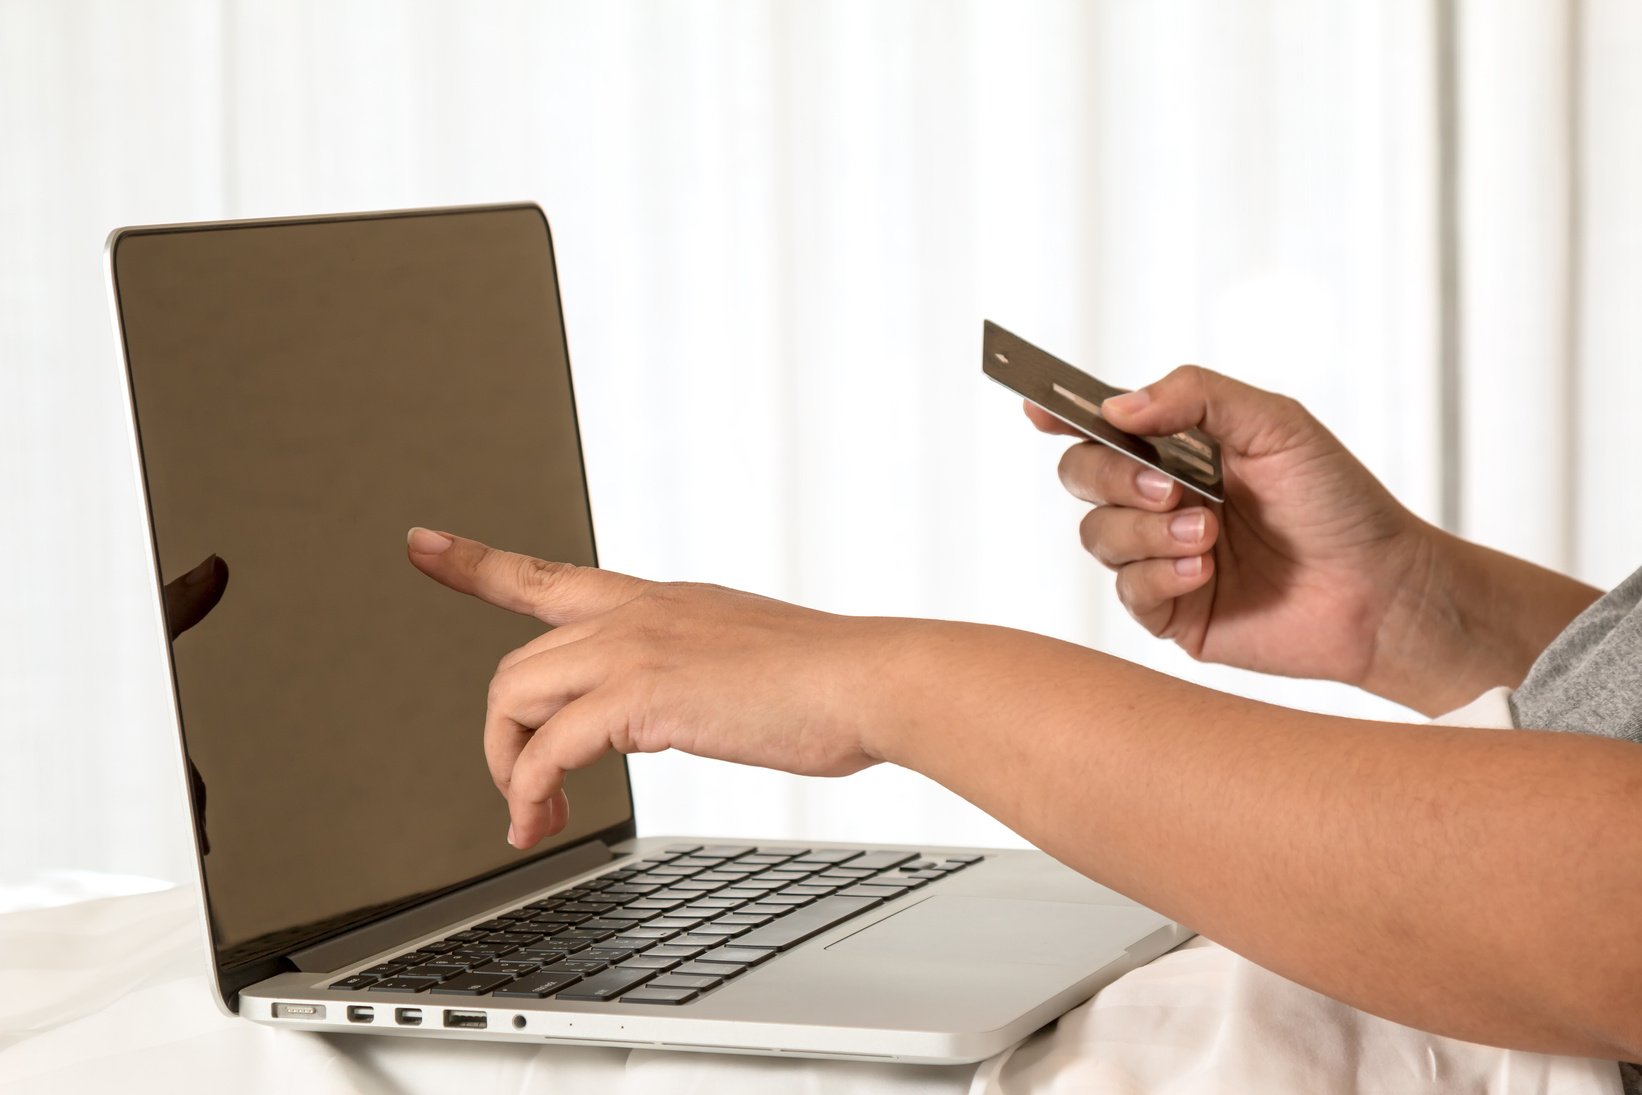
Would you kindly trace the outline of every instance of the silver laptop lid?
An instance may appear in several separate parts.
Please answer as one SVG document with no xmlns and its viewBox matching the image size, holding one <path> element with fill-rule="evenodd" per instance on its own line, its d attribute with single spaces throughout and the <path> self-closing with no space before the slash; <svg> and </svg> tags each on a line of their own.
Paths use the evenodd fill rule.
<svg viewBox="0 0 1642 1095">
<path fill-rule="evenodd" d="M 539 208 L 520 205 L 318 218 L 123 229 L 110 238 L 110 264 L 168 628 L 179 717 L 193 784 L 195 819 L 219 982 L 225 998 L 299 948 L 582 841 L 623 839 L 634 832 L 625 763 L 617 754 L 571 779 L 571 827 L 527 856 L 506 845 L 506 811 L 486 771 L 480 744 L 486 685 L 499 657 L 543 628 L 438 588 L 404 561 L 404 531 L 413 524 L 449 528 L 538 556 L 592 565 L 595 553 L 550 236 Z"/>
</svg>

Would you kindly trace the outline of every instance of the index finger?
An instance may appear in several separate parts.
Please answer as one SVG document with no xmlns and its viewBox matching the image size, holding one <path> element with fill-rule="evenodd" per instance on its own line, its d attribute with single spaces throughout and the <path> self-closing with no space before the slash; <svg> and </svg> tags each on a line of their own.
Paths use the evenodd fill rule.
<svg viewBox="0 0 1642 1095">
<path fill-rule="evenodd" d="M 533 617 L 555 627 L 609 612 L 642 592 L 651 584 L 638 578 L 596 568 L 546 560 L 496 549 L 474 540 L 417 527 L 407 533 L 407 554 L 413 566 L 450 588 L 508 610 Z"/>
</svg>

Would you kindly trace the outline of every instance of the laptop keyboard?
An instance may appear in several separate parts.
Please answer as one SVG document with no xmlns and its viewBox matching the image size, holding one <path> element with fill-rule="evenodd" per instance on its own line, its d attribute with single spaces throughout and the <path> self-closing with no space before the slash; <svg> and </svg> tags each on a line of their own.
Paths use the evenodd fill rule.
<svg viewBox="0 0 1642 1095">
<path fill-rule="evenodd" d="M 544 899 L 533 901 L 331 984 L 332 989 L 431 993 L 440 995 L 682 1005 L 842 922 L 983 859 L 979 856 L 925 857 L 914 851 L 815 850 L 726 845 L 676 845 Z"/>
</svg>

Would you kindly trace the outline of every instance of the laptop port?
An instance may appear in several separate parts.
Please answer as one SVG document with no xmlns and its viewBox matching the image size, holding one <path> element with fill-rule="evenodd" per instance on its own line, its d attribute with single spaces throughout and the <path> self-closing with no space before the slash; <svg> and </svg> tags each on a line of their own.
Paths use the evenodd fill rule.
<svg viewBox="0 0 1642 1095">
<path fill-rule="evenodd" d="M 348 1021 L 356 1023 L 370 1023 L 374 1021 L 374 1010 L 373 1006 L 355 1005 L 349 1005 L 346 1011 Z"/>
<path fill-rule="evenodd" d="M 444 1027 L 449 1028 L 472 1029 L 485 1029 L 487 1025 L 487 1015 L 483 1012 L 474 1012 L 446 1010 L 444 1014 Z"/>
<path fill-rule="evenodd" d="M 410 1007 L 395 1008 L 395 1020 L 399 1025 L 412 1026 L 420 1026 L 423 1020 L 422 1009 Z"/>
</svg>

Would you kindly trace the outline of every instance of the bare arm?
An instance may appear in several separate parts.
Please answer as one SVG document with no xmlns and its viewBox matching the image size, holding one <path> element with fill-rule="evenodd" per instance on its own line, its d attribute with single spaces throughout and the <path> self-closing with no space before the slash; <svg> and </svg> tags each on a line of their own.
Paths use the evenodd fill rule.
<svg viewBox="0 0 1642 1095">
<path fill-rule="evenodd" d="M 1378 724 L 1298 712 L 1225 695 L 1057 640 L 982 625 L 835 616 L 715 587 L 657 583 L 494 551 L 474 542 L 416 530 L 410 561 L 440 582 L 554 627 L 504 659 L 490 687 L 485 750 L 512 819 L 509 841 L 526 848 L 567 822 L 562 778 L 606 753 L 669 750 L 812 775 L 844 775 L 886 759 L 935 778 L 1078 870 L 1171 916 L 1277 972 L 1350 1004 L 1412 1026 L 1497 1045 L 1626 1059 L 1642 1055 L 1642 835 L 1642 746 L 1574 734 Z"/>
<path fill-rule="evenodd" d="M 1378 724 L 1292 711 L 1214 692 L 1078 647 L 1016 632 L 939 625 L 902 663 L 896 679 L 918 681 L 869 750 L 933 777 L 1070 865 L 1200 931 L 1267 968 L 1359 1008 L 1418 1028 L 1490 1044 L 1620 1059 L 1642 1057 L 1642 841 L 1642 747 L 1577 734 Z"/>
</svg>

